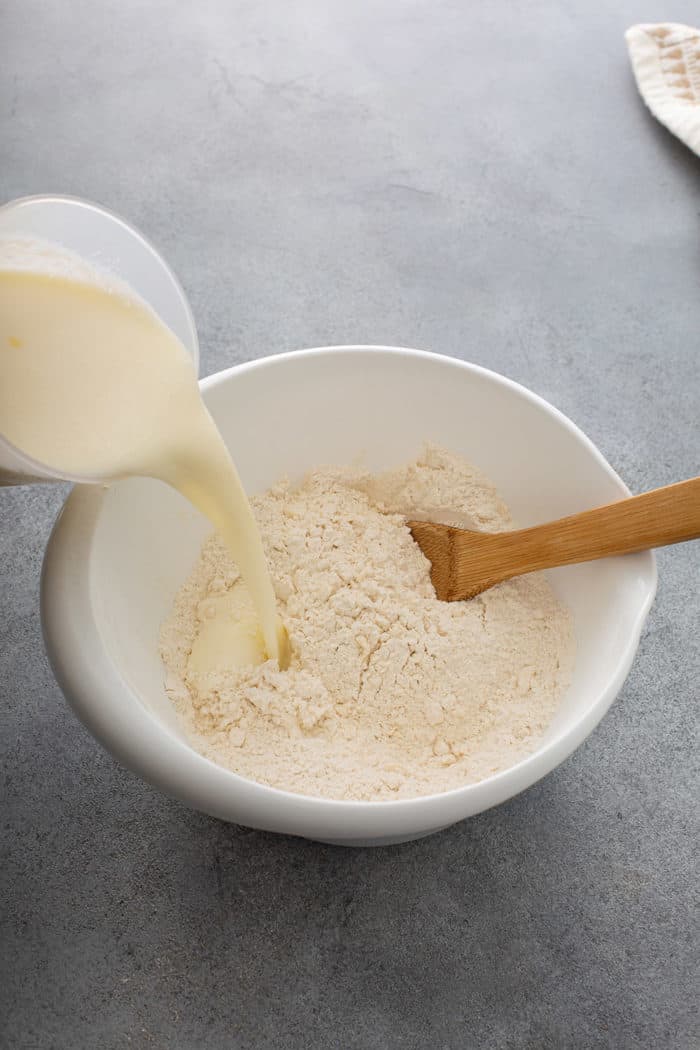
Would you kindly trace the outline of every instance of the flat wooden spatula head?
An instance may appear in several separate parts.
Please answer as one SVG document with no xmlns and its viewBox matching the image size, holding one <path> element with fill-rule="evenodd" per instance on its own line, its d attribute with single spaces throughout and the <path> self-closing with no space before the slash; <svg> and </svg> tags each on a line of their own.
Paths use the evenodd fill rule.
<svg viewBox="0 0 700 1050">
<path fill-rule="evenodd" d="M 464 531 L 453 527 L 425 521 L 408 521 L 408 526 L 414 539 L 431 564 L 431 579 L 438 599 L 442 601 L 453 601 L 466 595 L 455 593 L 454 584 L 456 576 L 457 536 Z"/>
</svg>

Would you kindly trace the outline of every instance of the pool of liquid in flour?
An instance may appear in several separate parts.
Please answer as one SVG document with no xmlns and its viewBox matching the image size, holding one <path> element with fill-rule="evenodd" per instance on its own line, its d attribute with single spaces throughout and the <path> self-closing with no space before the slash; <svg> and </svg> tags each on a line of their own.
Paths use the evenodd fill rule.
<svg viewBox="0 0 700 1050">
<path fill-rule="evenodd" d="M 228 545 L 252 601 L 262 636 L 261 655 L 277 660 L 282 669 L 290 663 L 288 636 L 276 613 L 275 597 L 259 532 L 236 469 L 224 443 L 201 398 L 193 362 L 179 340 L 142 301 L 120 289 L 81 277 L 14 267 L 0 245 L 0 433 L 22 451 L 59 473 L 102 481 L 136 475 L 155 477 L 174 487 L 210 519 Z"/>
</svg>

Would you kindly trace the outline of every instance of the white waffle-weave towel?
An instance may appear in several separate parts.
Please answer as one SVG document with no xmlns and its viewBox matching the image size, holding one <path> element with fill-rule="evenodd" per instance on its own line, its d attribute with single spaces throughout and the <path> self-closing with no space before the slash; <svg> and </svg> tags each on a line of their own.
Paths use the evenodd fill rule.
<svg viewBox="0 0 700 1050">
<path fill-rule="evenodd" d="M 626 32 L 626 40 L 638 88 L 646 104 L 655 117 L 700 156 L 700 29 L 674 23 L 635 25 Z"/>
</svg>

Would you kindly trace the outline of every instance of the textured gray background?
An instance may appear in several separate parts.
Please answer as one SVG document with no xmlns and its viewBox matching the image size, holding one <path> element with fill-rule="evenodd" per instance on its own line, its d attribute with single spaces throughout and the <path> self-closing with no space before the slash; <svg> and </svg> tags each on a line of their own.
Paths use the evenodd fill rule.
<svg viewBox="0 0 700 1050">
<path fill-rule="evenodd" d="M 4 0 L 0 26 L 0 198 L 50 191 L 85 195 L 126 215 L 158 244 L 183 280 L 198 319 L 205 373 L 258 355 L 333 342 L 384 342 L 432 348 L 503 371 L 551 400 L 586 430 L 635 491 L 698 473 L 699 162 L 648 116 L 634 91 L 622 31 L 635 20 L 700 20 L 697 1 L 461 3 L 456 0 L 275 0 L 189 3 Z M 37 603 L 41 555 L 64 491 L 47 487 L 0 492 L 0 738 L 2 782 L 2 1046 L 10 1048 L 393 1048 L 698 1050 L 700 1034 L 695 1006 L 697 907 L 698 548 L 688 545 L 661 553 L 659 594 L 634 669 L 615 707 L 579 753 L 522 797 L 431 839 L 391 849 L 351 852 L 226 826 L 168 801 L 114 764 L 68 712 L 43 656 Z"/>
</svg>

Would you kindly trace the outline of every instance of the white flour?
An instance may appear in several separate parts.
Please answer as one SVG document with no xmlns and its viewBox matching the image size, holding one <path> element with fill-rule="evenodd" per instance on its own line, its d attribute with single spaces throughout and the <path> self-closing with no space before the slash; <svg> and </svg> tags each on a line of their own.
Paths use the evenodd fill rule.
<svg viewBox="0 0 700 1050">
<path fill-rule="evenodd" d="M 180 591 L 161 635 L 161 654 L 167 670 L 166 685 L 193 746 L 209 758 L 249 778 L 295 792 L 341 799 L 396 799 L 444 791 L 478 780 L 513 764 L 533 750 L 554 713 L 574 666 L 571 619 L 541 575 L 533 575 L 505 583 L 466 603 L 443 604 L 435 599 L 427 562 L 395 509 L 441 506 L 468 514 L 477 524 L 494 531 L 511 526 L 509 514 L 491 485 L 470 465 L 450 453 L 430 446 L 415 464 L 378 477 L 350 469 L 318 469 L 298 488 L 283 483 L 252 501 L 293 652 L 291 669 L 281 673 L 272 662 L 225 672 L 188 671 L 188 656 L 201 624 L 211 613 L 211 601 L 229 590 L 240 577 L 222 542 L 215 536 L 206 542 L 196 569 Z"/>
</svg>

